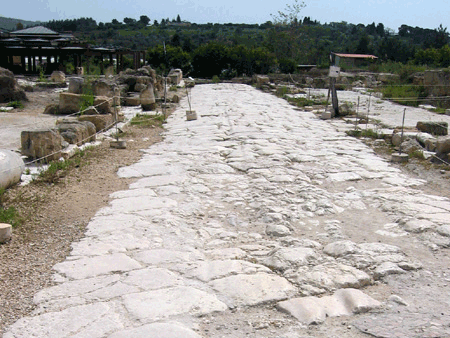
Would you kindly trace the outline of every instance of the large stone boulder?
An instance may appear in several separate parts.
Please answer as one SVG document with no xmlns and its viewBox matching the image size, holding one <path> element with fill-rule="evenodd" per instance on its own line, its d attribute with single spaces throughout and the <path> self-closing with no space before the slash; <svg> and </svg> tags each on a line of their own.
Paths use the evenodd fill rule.
<svg viewBox="0 0 450 338">
<path fill-rule="evenodd" d="M 84 100 L 83 95 L 70 93 L 60 93 L 59 106 L 58 110 L 60 114 L 71 114 L 78 113 L 82 104 L 83 100 Z M 109 114 L 113 113 L 113 109 L 111 103 L 112 99 L 104 96 L 94 97 L 94 102 L 93 104 L 97 110 L 101 114 Z"/>
<path fill-rule="evenodd" d="M 68 92 L 74 94 L 82 94 L 83 86 L 84 82 L 84 78 L 78 77 L 73 77 L 69 79 L 69 83 Z"/>
<path fill-rule="evenodd" d="M 27 100 L 26 95 L 24 91 L 18 88 L 14 75 L 11 71 L 0 67 L 0 103 L 8 102 L 13 101 Z"/>
<path fill-rule="evenodd" d="M 60 71 L 55 71 L 51 73 L 50 81 L 60 83 L 64 83 L 66 82 L 66 78 L 64 72 Z"/>
<path fill-rule="evenodd" d="M 446 137 L 441 137 L 437 139 L 436 144 L 436 151 L 437 155 L 442 155 L 449 154 L 450 152 L 450 136 L 444 136 Z"/>
<path fill-rule="evenodd" d="M 80 94 L 66 93 L 62 92 L 61 94 L 60 92 L 59 103 L 59 113 L 62 114 L 73 114 L 79 112 L 82 102 L 83 98 Z"/>
<path fill-rule="evenodd" d="M 64 119 L 57 122 L 57 127 L 60 133 L 64 140 L 70 144 L 82 145 L 87 142 L 95 141 L 96 127 L 92 122 L 86 121 L 70 120 Z"/>
<path fill-rule="evenodd" d="M 270 82 L 270 80 L 268 76 L 260 75 L 254 75 L 253 78 L 254 83 L 256 83 L 256 87 L 259 88 L 260 88 L 264 85 L 268 85 Z"/>
<path fill-rule="evenodd" d="M 183 77 L 183 74 L 181 69 L 171 69 L 168 75 L 168 76 L 170 79 L 171 83 L 175 85 L 179 85 Z"/>
<path fill-rule="evenodd" d="M 25 165 L 20 155 L 12 151 L 0 149 L 0 189 L 5 189 L 14 184 L 19 182 L 22 174 L 25 168 Z"/>
<path fill-rule="evenodd" d="M 424 121 L 421 121 L 417 122 L 416 128 L 421 131 L 424 132 L 434 135 L 443 136 L 448 135 L 448 123 L 446 122 L 440 122 Z"/>
<path fill-rule="evenodd" d="M 112 99 L 108 97 L 104 96 L 99 96 L 94 98 L 94 105 L 97 110 L 100 114 L 113 114 L 114 110 L 112 106 Z"/>
<path fill-rule="evenodd" d="M 78 117 L 79 122 L 80 121 L 88 121 L 94 124 L 96 132 L 98 132 L 106 130 L 113 126 L 114 122 L 114 118 L 113 115 L 109 114 L 104 114 L 106 115 L 83 115 Z"/>
<path fill-rule="evenodd" d="M 156 102 L 153 87 L 150 83 L 148 86 L 147 84 L 147 88 L 142 91 L 141 90 L 140 99 L 142 108 L 144 111 L 148 111 L 155 110 L 156 108 Z"/>
<path fill-rule="evenodd" d="M 61 157 L 61 153 L 63 140 L 58 130 L 54 129 L 40 129 L 42 130 L 24 131 L 21 132 L 21 153 L 26 156 L 30 157 L 34 159 L 43 159 L 42 162 L 46 162 L 59 159 Z"/>
<path fill-rule="evenodd" d="M 105 81 L 101 80 L 97 80 L 92 83 L 92 87 L 93 93 L 96 96 L 114 97 L 114 87 Z"/>
</svg>

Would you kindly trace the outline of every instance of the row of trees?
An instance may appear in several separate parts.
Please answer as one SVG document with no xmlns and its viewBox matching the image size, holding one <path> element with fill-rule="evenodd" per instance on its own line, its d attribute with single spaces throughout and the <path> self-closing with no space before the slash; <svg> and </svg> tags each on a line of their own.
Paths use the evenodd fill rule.
<svg viewBox="0 0 450 338">
<path fill-rule="evenodd" d="M 308 17 L 302 18 L 298 17 L 304 5 L 297 0 L 283 12 L 279 12 L 272 20 L 260 25 L 256 24 L 192 24 L 188 26 L 168 25 L 169 19 L 150 24 L 150 18 L 144 15 L 138 20 L 125 17 L 122 23 L 115 19 L 108 23 L 96 23 L 92 18 L 83 18 L 74 20 L 52 21 L 47 26 L 57 31 L 72 30 L 81 38 L 95 44 L 136 49 L 149 49 L 150 62 L 153 66 L 161 68 L 176 67 L 197 76 L 244 74 L 250 75 L 256 72 L 263 73 L 274 70 L 285 72 L 295 72 L 297 64 L 315 64 L 319 66 L 328 66 L 330 52 L 370 54 L 378 56 L 380 61 L 388 61 L 438 67 L 450 67 L 449 46 L 449 35 L 446 28 L 441 25 L 436 29 L 427 29 L 402 25 L 398 30 L 398 34 L 381 24 L 352 24 L 345 22 L 334 22 L 322 24 Z M 179 15 L 173 22 L 181 22 Z M 167 46 L 165 55 L 163 45 Z"/>
</svg>

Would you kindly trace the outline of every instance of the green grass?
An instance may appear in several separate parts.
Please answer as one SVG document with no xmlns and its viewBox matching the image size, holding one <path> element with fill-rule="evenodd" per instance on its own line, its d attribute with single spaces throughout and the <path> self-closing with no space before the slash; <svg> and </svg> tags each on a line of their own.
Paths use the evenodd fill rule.
<svg viewBox="0 0 450 338">
<path fill-rule="evenodd" d="M 3 223 L 12 225 L 12 227 L 16 227 L 22 224 L 24 220 L 23 219 L 18 212 L 14 207 L 7 207 L 9 208 L 4 207 L 5 201 L 5 189 L 1 188 L 3 189 L 0 189 L 0 223 Z"/>
<path fill-rule="evenodd" d="M 383 95 L 383 98 L 387 99 L 391 99 L 393 101 L 403 105 L 417 107 L 426 96 L 425 88 L 422 86 L 413 86 L 405 85 L 401 86 L 390 85 L 382 88 L 380 90 Z"/>
<path fill-rule="evenodd" d="M 296 98 L 287 97 L 287 101 L 292 104 L 298 107 L 312 106 L 317 105 L 326 105 L 327 103 L 327 101 L 320 98 L 315 98 L 309 99 L 304 97 L 300 97 Z"/>
<path fill-rule="evenodd" d="M 20 108 L 20 109 L 24 108 L 24 106 L 22 102 L 18 101 L 12 101 L 7 104 L 7 107 Z"/>
<path fill-rule="evenodd" d="M 156 126 L 161 127 L 164 122 L 165 124 L 165 119 L 164 115 L 153 115 L 137 114 L 136 116 L 131 119 L 130 124 L 135 126 L 142 127 L 152 127 Z"/>
</svg>

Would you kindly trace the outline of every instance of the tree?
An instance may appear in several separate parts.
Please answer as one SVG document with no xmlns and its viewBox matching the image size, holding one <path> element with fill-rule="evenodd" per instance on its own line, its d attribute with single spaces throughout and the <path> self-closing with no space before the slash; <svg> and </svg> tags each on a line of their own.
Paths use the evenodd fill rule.
<svg viewBox="0 0 450 338">
<path fill-rule="evenodd" d="M 131 18 L 125 17 L 123 20 L 123 22 L 127 25 L 132 25 L 136 23 L 136 20 Z"/>
<path fill-rule="evenodd" d="M 155 26 L 159 26 L 159 24 L 157 20 L 155 18 L 153 25 Z"/>
<path fill-rule="evenodd" d="M 181 20 L 180 15 L 177 15 L 176 21 L 177 23 L 181 23 Z"/>
<path fill-rule="evenodd" d="M 147 26 L 149 24 L 150 20 L 150 18 L 149 17 L 145 15 L 141 15 L 139 20 L 139 24 L 140 22 L 143 26 Z"/>
<path fill-rule="evenodd" d="M 20 22 L 19 21 L 16 25 L 16 30 L 20 30 L 24 29 L 24 27 L 22 23 Z"/>
<path fill-rule="evenodd" d="M 443 28 L 442 24 L 440 24 L 440 25 L 436 30 L 434 45 L 434 47 L 439 49 L 448 44 L 449 40 L 449 33 L 447 32 L 447 28 Z"/>
<path fill-rule="evenodd" d="M 283 26 L 292 25 L 297 26 L 301 20 L 300 15 L 301 10 L 307 5 L 303 1 L 295 0 L 292 5 L 287 4 L 284 11 L 280 11 L 275 15 L 271 15 L 275 24 Z"/>
</svg>

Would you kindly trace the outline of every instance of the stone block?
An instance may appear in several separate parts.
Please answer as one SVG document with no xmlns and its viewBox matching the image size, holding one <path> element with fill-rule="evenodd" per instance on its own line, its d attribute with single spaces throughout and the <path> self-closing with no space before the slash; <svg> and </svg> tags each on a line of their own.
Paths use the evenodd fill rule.
<svg viewBox="0 0 450 338">
<path fill-rule="evenodd" d="M 181 69 L 171 69 L 171 70 L 168 75 L 168 76 L 170 79 L 172 84 L 177 85 L 179 85 L 183 77 L 183 74 Z"/>
<path fill-rule="evenodd" d="M 409 156 L 409 155 L 404 153 L 398 154 L 400 153 L 393 153 L 391 157 L 391 161 L 395 163 L 404 163 L 408 162 Z"/>
<path fill-rule="evenodd" d="M 43 130 L 22 131 L 21 136 L 21 151 L 23 155 L 36 159 L 45 157 L 45 162 L 59 159 L 61 156 L 61 152 L 63 139 L 60 134 L 58 130 L 52 129 L 41 129 Z"/>
<path fill-rule="evenodd" d="M 56 115 L 59 114 L 59 104 L 50 104 L 48 105 L 47 105 L 44 111 L 44 114 Z"/>
<path fill-rule="evenodd" d="M 197 115 L 196 111 L 190 110 L 188 111 L 186 111 L 186 120 L 189 121 L 197 120 Z"/>
<path fill-rule="evenodd" d="M 88 121 L 70 120 L 65 119 L 57 121 L 57 127 L 60 133 L 64 140 L 70 144 L 82 145 L 83 144 L 90 141 L 95 140 L 95 126 L 92 122 Z"/>
<path fill-rule="evenodd" d="M 103 96 L 99 96 L 94 98 L 94 105 L 97 110 L 100 114 L 113 114 L 114 112 L 114 110 L 112 106 L 112 101 L 109 97 Z"/>
<path fill-rule="evenodd" d="M 82 90 L 84 82 L 84 79 L 80 77 L 73 77 L 69 79 L 69 83 L 68 92 L 74 94 L 82 94 Z"/>
<path fill-rule="evenodd" d="M 416 128 L 421 131 L 424 132 L 434 135 L 443 136 L 448 135 L 448 123 L 446 122 L 436 122 L 420 121 L 416 123 Z"/>
<path fill-rule="evenodd" d="M 0 223 L 0 243 L 5 243 L 9 241 L 11 239 L 12 235 L 12 226 L 9 224 L 4 223 Z"/>
<path fill-rule="evenodd" d="M 83 99 L 81 95 L 80 94 L 68 93 L 60 93 L 59 102 L 59 113 L 62 114 L 72 114 L 76 113 L 80 111 L 81 104 Z"/>
<path fill-rule="evenodd" d="M 263 85 L 271 83 L 270 82 L 270 80 L 268 76 L 260 75 L 254 75 L 253 78 L 253 82 L 256 83 L 257 88 L 261 88 Z"/>
<path fill-rule="evenodd" d="M 92 83 L 92 87 L 93 93 L 96 96 L 113 97 L 114 93 L 114 89 L 113 86 L 102 80 L 97 80 Z"/>
<path fill-rule="evenodd" d="M 134 95 L 130 96 L 127 96 L 123 98 L 123 104 L 126 106 L 138 106 L 141 104 L 141 100 L 139 96 L 140 95 Z"/>
<path fill-rule="evenodd" d="M 142 108 L 144 111 L 148 111 L 155 110 L 156 108 L 156 102 L 153 87 L 151 84 L 148 84 L 146 89 L 142 90 L 140 94 L 140 99 Z"/>
<path fill-rule="evenodd" d="M 65 84 L 66 78 L 64 72 L 60 71 L 55 71 L 51 74 L 50 81 L 55 82 L 62 83 L 64 82 Z"/>
<path fill-rule="evenodd" d="M 437 139 L 436 144 L 436 152 L 438 155 L 450 153 L 450 136 L 445 136 L 447 137 L 442 137 Z"/>
<path fill-rule="evenodd" d="M 97 132 L 103 131 L 108 129 L 113 126 L 114 122 L 114 118 L 113 115 L 109 114 L 104 114 L 106 115 L 83 115 L 76 118 L 80 121 L 88 121 L 93 123 Z"/>
<path fill-rule="evenodd" d="M 332 118 L 333 116 L 332 112 L 330 111 L 324 111 L 326 112 L 322 112 L 321 117 L 321 119 L 326 120 L 328 120 Z"/>
</svg>

